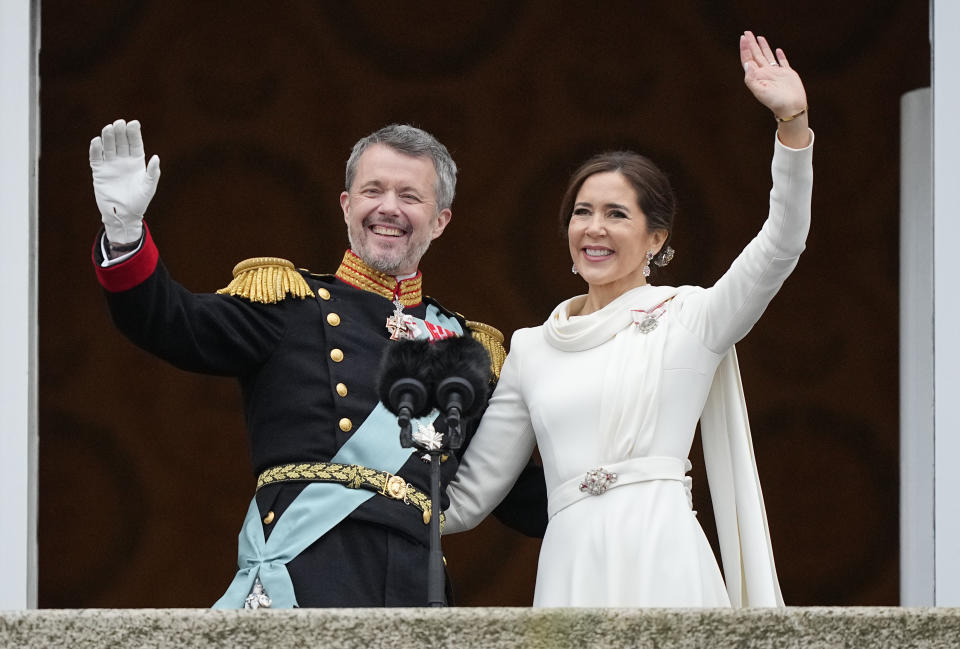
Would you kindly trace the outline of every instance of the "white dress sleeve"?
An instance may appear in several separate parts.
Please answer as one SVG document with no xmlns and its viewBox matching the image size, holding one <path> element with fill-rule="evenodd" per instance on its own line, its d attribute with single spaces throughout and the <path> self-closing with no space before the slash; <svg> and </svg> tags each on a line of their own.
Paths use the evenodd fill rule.
<svg viewBox="0 0 960 649">
<path fill-rule="evenodd" d="M 770 194 L 770 213 L 759 234 L 745 249 L 714 287 L 691 295 L 691 299 L 683 304 L 685 322 L 713 352 L 725 354 L 718 367 L 701 418 L 701 435 L 727 590 L 733 607 L 784 606 L 777 576 L 740 375 L 733 345 L 750 330 L 794 267 L 804 247 L 810 222 L 812 179 L 812 132 L 811 143 L 804 149 L 796 150 L 785 147 L 777 139 L 772 165 L 773 187 Z"/>
<path fill-rule="evenodd" d="M 723 276 L 711 288 L 693 293 L 683 303 L 677 316 L 713 353 L 723 353 L 745 336 L 757 321 L 794 267 L 804 247 L 810 224 L 813 170 L 812 165 L 813 134 L 811 130 L 811 143 L 803 149 L 789 149 L 775 137 L 775 148 L 771 168 L 773 184 L 770 194 L 769 214 L 759 233 L 746 247 Z"/>
<path fill-rule="evenodd" d="M 511 348 L 502 368 L 500 378 L 477 430 L 469 444 L 454 478 L 447 487 L 448 505 L 444 534 L 469 530 L 476 526 L 502 501 L 530 459 L 535 445 L 535 436 L 527 407 L 520 388 L 521 352 L 521 332 L 540 332 L 530 329 L 517 331 L 511 339 Z"/>
</svg>

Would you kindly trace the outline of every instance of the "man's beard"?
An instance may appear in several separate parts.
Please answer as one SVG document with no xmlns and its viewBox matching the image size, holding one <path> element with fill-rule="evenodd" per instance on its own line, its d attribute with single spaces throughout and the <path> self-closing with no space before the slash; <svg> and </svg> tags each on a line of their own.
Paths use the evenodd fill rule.
<svg viewBox="0 0 960 649">
<path fill-rule="evenodd" d="M 361 224 L 362 234 L 355 237 L 353 227 L 348 227 L 348 238 L 351 249 L 358 256 L 368 265 L 381 273 L 396 276 L 401 268 L 411 265 L 415 268 L 419 265 L 419 261 L 428 249 L 431 242 L 429 238 L 422 242 L 416 243 L 411 241 L 405 249 L 401 249 L 377 253 L 367 249 L 363 242 L 366 232 L 365 228 Z"/>
</svg>

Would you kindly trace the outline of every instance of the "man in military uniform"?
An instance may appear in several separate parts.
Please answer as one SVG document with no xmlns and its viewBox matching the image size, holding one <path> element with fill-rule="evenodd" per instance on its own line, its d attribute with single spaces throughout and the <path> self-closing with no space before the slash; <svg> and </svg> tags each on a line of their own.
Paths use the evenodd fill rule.
<svg viewBox="0 0 960 649">
<path fill-rule="evenodd" d="M 358 141 L 347 163 L 345 191 L 339 196 L 351 246 L 334 275 L 313 275 L 279 258 L 254 258 L 237 264 L 231 284 L 214 294 L 193 294 L 171 278 L 142 219 L 161 175 L 157 155 L 146 164 L 139 122 L 117 120 L 91 141 L 90 156 L 95 195 L 104 226 L 93 247 L 94 264 L 115 324 L 132 342 L 182 369 L 239 378 L 257 488 L 241 531 L 238 573 L 215 607 L 304 606 L 413 606 L 426 605 L 429 519 L 429 466 L 418 453 L 399 447 L 396 419 L 378 401 L 375 380 L 380 359 L 392 339 L 473 335 L 490 350 L 494 375 L 503 361 L 502 335 L 490 326 L 467 321 L 423 295 L 419 260 L 450 221 L 457 169 L 445 147 L 428 133 L 410 126 L 390 125 Z M 542 535 L 546 520 L 543 474 L 533 469 L 523 477 L 500 508 L 501 518 L 529 535 Z M 454 453 L 440 466 L 444 486 L 456 473 L 458 458 Z"/>
</svg>

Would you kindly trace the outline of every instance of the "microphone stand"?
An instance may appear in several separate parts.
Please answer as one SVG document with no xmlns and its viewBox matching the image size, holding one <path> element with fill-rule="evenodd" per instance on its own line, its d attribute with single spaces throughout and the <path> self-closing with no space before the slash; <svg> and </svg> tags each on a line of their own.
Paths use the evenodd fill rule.
<svg viewBox="0 0 960 649">
<path fill-rule="evenodd" d="M 446 451 L 451 451 L 459 448 L 462 437 L 459 417 L 447 417 L 448 429 L 439 444 L 426 444 L 412 436 L 412 446 L 427 453 L 430 458 L 430 488 L 431 508 L 428 568 L 428 607 L 445 607 L 445 575 L 440 525 L 441 503 L 441 455 Z M 456 442 L 456 445 L 450 443 L 450 439 Z"/>
<path fill-rule="evenodd" d="M 428 572 L 428 607 L 442 607 L 446 606 L 444 593 L 445 579 L 440 523 L 441 518 L 440 485 L 441 448 L 429 450 L 430 460 L 431 514 L 430 525 L 430 538 Z"/>
<path fill-rule="evenodd" d="M 461 377 L 453 376 L 445 379 L 439 383 L 436 392 L 438 404 L 447 423 L 447 431 L 437 448 L 429 449 L 431 464 L 431 499 L 430 542 L 428 584 L 428 605 L 434 607 L 444 606 L 444 571 L 440 524 L 440 491 L 441 487 L 440 472 L 440 457 L 443 450 L 453 451 L 460 448 L 463 442 L 463 433 L 461 427 L 461 412 L 472 404 L 474 397 L 474 390 L 468 381 Z"/>
<path fill-rule="evenodd" d="M 442 607 L 446 605 L 444 594 L 445 576 L 440 526 L 441 508 L 441 456 L 444 451 L 454 451 L 463 444 L 463 433 L 461 427 L 461 415 L 463 410 L 471 405 L 474 399 L 474 389 L 467 380 L 461 377 L 448 377 L 441 382 L 436 391 L 442 413 L 447 425 L 447 434 L 428 440 L 418 439 L 416 434 L 412 433 L 411 415 L 421 409 L 426 399 L 426 389 L 421 381 L 410 378 L 401 378 L 392 385 L 389 391 L 389 401 L 398 413 L 398 424 L 400 428 L 400 443 L 403 448 L 414 447 L 428 454 L 430 459 L 430 490 L 431 506 L 428 572 L 428 607 Z"/>
</svg>

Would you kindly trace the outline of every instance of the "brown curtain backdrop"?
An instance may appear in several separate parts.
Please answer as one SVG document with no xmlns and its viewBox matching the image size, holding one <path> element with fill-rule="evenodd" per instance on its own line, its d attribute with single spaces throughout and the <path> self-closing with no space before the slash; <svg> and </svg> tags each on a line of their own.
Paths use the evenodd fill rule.
<svg viewBox="0 0 960 649">
<path fill-rule="evenodd" d="M 390 122 L 410 122 L 433 132 L 449 147 L 461 169 L 453 222 L 422 263 L 425 291 L 457 311 L 510 332 L 542 321 L 558 301 L 584 290 L 556 228 L 556 211 L 568 174 L 585 156 L 608 148 L 635 148 L 661 163 L 675 183 L 682 207 L 673 241 L 678 254 L 662 282 L 711 285 L 760 227 L 766 212 L 775 121 L 743 87 L 736 40 L 745 27 L 766 35 L 785 51 L 806 82 L 817 139 L 813 225 L 806 254 L 762 320 L 738 347 L 777 562 L 786 599 L 792 605 L 889 605 L 898 603 L 898 192 L 899 96 L 929 83 L 928 6 L 926 0 L 775 3 L 760 0 L 416 2 L 152 2 L 145 0 L 44 1 L 42 6 L 40 213 L 40 605 L 46 607 L 203 607 L 219 597 L 234 572 L 237 533 L 253 488 L 237 386 L 232 380 L 185 374 L 137 350 L 113 329 L 88 257 L 99 222 L 86 159 L 89 139 L 113 118 L 141 119 L 148 154 L 160 154 L 164 173 L 147 218 L 164 259 L 177 279 L 196 292 L 224 287 L 236 262 L 249 256 L 278 255 L 317 271 L 332 272 L 347 244 L 338 200 L 347 153 L 356 139 Z M 465 605 L 530 605 L 539 545 L 490 520 L 474 532 L 444 539 L 459 602 Z M 695 506 L 710 536 L 712 513 L 697 441 L 693 450 Z"/>
</svg>

